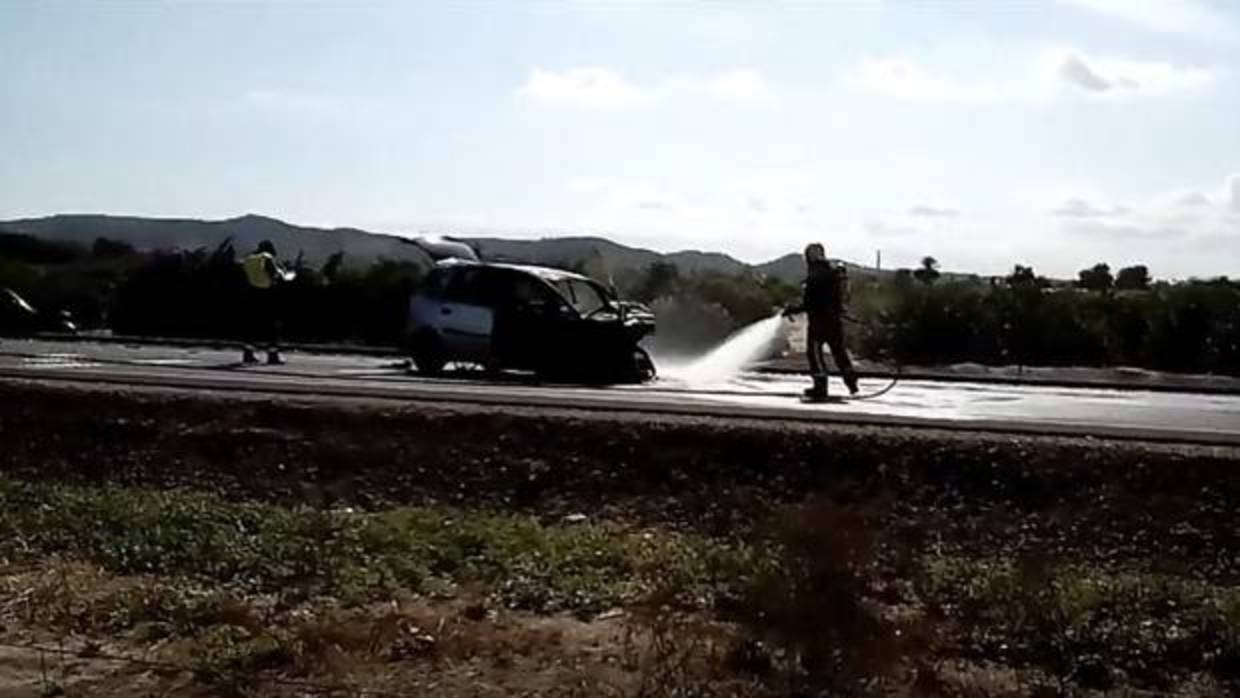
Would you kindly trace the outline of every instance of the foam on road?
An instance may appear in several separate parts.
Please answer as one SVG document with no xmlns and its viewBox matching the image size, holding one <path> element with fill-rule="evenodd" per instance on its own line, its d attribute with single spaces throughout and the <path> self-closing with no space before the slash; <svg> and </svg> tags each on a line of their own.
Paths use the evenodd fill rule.
<svg viewBox="0 0 1240 698">
<path fill-rule="evenodd" d="M 520 380 L 484 381 L 465 371 L 455 378 L 431 380 L 408 375 L 394 359 L 359 356 L 291 354 L 287 366 L 238 368 L 236 350 L 159 346 L 0 340 L 0 376 L 101 381 L 198 389 L 251 390 L 268 392 L 627 410 L 746 417 L 1090 435 L 1240 444 L 1240 396 L 903 380 L 892 392 L 872 400 L 824 405 L 802 404 L 797 398 L 807 382 L 794 376 L 744 373 L 730 379 L 705 382 L 665 377 L 649 385 L 606 388 L 542 385 Z M 863 380 L 863 393 L 881 387 L 883 380 Z M 845 395 L 844 387 L 833 380 L 832 392 Z"/>
</svg>

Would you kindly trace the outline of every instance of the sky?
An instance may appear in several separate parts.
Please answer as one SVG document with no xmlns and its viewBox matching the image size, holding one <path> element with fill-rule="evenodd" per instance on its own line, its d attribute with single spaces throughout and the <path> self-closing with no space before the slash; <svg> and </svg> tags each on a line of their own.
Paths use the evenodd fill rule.
<svg viewBox="0 0 1240 698">
<path fill-rule="evenodd" d="M 755 263 L 822 241 L 834 257 L 906 267 L 931 254 L 946 269 L 999 274 L 1019 263 L 1059 277 L 1104 260 L 1114 268 L 1143 262 L 1160 278 L 1240 274 L 1240 3 L 1208 0 L 558 0 L 296 2 L 0 0 L 0 219 L 70 212 L 208 218 L 258 213 L 305 225 L 346 226 L 403 234 L 424 232 L 532 237 L 589 234 L 659 250 L 715 249 Z"/>
</svg>

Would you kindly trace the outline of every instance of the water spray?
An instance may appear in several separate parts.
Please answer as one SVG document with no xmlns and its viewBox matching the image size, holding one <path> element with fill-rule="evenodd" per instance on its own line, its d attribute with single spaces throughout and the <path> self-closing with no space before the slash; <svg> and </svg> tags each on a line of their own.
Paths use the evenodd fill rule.
<svg viewBox="0 0 1240 698">
<path fill-rule="evenodd" d="M 770 354 L 789 321 L 780 313 L 751 324 L 733 333 L 721 344 L 703 356 L 686 365 L 668 368 L 663 373 L 696 387 L 720 386 L 727 383 L 748 367 L 761 360 Z M 873 392 L 850 396 L 849 401 L 873 399 L 884 395 L 894 388 L 902 376 L 902 366 L 897 362 L 888 384 Z M 845 315 L 845 319 L 859 325 L 859 319 Z"/>
<path fill-rule="evenodd" d="M 726 382 L 750 365 L 769 354 L 778 339 L 785 320 L 777 314 L 751 324 L 730 335 L 724 342 L 704 356 L 677 370 L 673 369 L 670 374 L 691 384 L 716 384 Z"/>
</svg>

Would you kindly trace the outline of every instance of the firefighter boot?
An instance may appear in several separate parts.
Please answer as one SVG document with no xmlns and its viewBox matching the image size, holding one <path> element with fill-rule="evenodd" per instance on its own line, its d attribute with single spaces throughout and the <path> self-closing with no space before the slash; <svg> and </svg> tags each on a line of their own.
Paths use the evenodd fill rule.
<svg viewBox="0 0 1240 698">
<path fill-rule="evenodd" d="M 246 365 L 251 365 L 256 364 L 259 362 L 254 349 L 252 346 L 246 345 L 243 349 L 242 363 Z"/>
<path fill-rule="evenodd" d="M 278 348 L 272 348 L 267 351 L 267 365 L 283 365 L 285 362 L 280 353 Z"/>
<path fill-rule="evenodd" d="M 856 374 L 853 370 L 843 374 L 843 380 L 849 391 L 852 396 L 858 395 L 859 390 L 858 379 Z"/>
<path fill-rule="evenodd" d="M 813 385 L 804 391 L 805 398 L 811 400 L 825 400 L 828 396 L 827 376 L 813 376 Z"/>
</svg>

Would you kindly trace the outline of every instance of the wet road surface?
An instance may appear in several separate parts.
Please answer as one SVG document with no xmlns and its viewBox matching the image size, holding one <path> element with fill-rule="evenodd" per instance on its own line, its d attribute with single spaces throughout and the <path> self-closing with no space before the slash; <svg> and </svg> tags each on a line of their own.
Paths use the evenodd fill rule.
<svg viewBox="0 0 1240 698">
<path fill-rule="evenodd" d="M 287 354 L 288 365 L 239 368 L 237 350 L 159 346 L 0 339 L 0 377 L 52 379 L 218 390 L 242 390 L 275 393 L 576 408 L 813 421 L 1102 436 L 1240 445 L 1240 396 L 1029 386 L 960 382 L 902 381 L 881 397 L 838 404 L 804 404 L 798 399 L 807 379 L 788 375 L 745 373 L 726 380 L 709 382 L 681 380 L 673 367 L 652 384 L 606 388 L 539 384 L 516 377 L 488 381 L 468 370 L 438 380 L 411 376 L 392 358 L 344 355 Z M 862 382 L 863 394 L 880 390 L 887 381 L 873 378 Z M 844 387 L 833 380 L 832 394 L 845 395 Z"/>
</svg>

